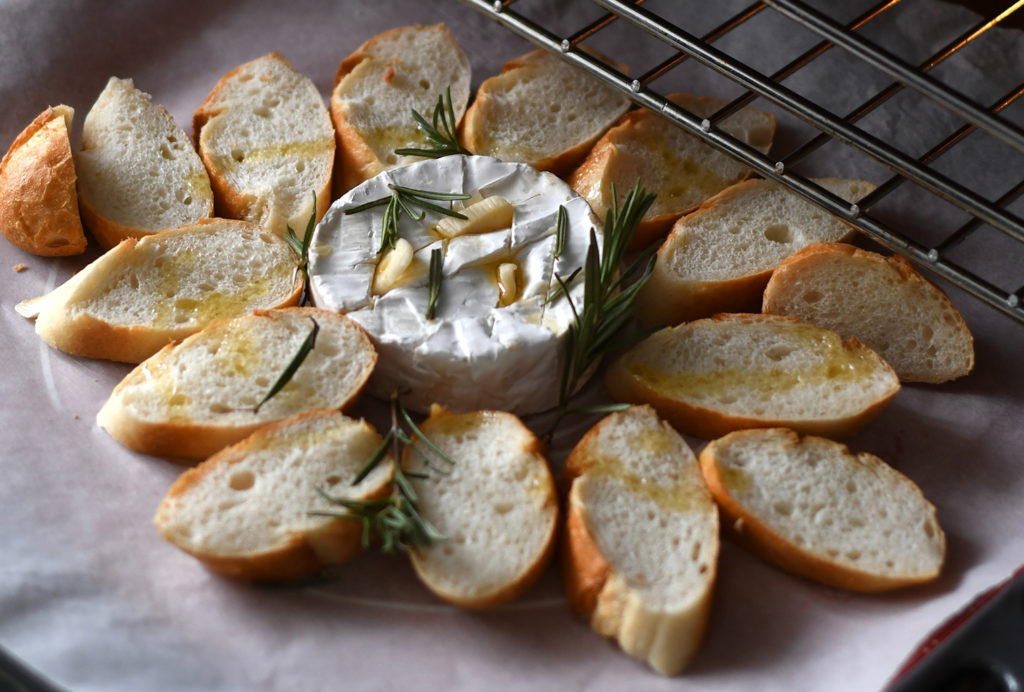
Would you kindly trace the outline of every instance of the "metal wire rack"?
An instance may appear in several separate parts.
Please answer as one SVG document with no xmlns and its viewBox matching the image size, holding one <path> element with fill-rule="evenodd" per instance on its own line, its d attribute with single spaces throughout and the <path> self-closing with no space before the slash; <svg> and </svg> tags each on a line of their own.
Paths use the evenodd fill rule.
<svg viewBox="0 0 1024 692">
<path fill-rule="evenodd" d="M 914 63 L 872 40 L 872 32 L 889 20 L 913 26 L 914 13 L 934 11 L 940 0 L 873 0 L 854 17 L 836 18 L 856 3 L 832 3 L 827 13 L 799 0 L 762 0 L 730 10 L 729 3 L 598 0 L 563 2 L 568 27 L 546 27 L 531 19 L 531 0 L 461 0 L 533 43 L 556 54 L 626 93 L 635 103 L 660 113 L 705 141 L 741 160 L 763 177 L 774 179 L 851 223 L 886 247 L 1024 324 L 1024 174 L 1024 137 L 1022 109 L 1012 107 L 1024 93 L 1024 45 L 1006 24 L 1024 19 L 1024 0 L 1016 0 L 980 16 L 964 11 L 955 15 L 968 21 L 953 38 Z M 837 145 L 873 161 L 885 178 L 869 196 L 852 205 L 817 185 L 802 169 L 816 152 Z M 805 137 L 765 156 L 717 128 L 721 121 L 756 99 L 767 99 L 805 127 Z M 662 85 L 666 75 L 694 61 L 740 86 L 739 94 L 711 117 L 701 118 L 669 101 Z M 952 57 L 972 53 L 982 38 L 1011 42 L 1006 62 L 1014 69 L 973 81 L 1000 85 L 998 97 L 967 95 L 978 83 L 951 85 L 936 75 Z M 872 116 L 909 97 L 923 102 L 910 108 L 927 120 L 930 132 L 940 123 L 949 134 L 937 141 L 907 146 L 889 127 L 876 135 L 870 125 Z M 606 39 L 616 52 L 640 41 L 657 41 L 666 58 L 632 75 L 621 72 L 612 61 L 583 50 L 580 44 L 626 28 L 633 33 Z M 849 84 L 818 80 L 816 91 L 791 84 L 837 50 L 848 66 L 850 84 L 870 87 L 853 107 L 845 106 L 842 116 L 829 104 L 837 91 L 850 92 Z M 742 46 L 766 40 L 753 35 L 769 27 L 775 41 L 793 45 L 794 56 L 768 72 L 739 57 Z M 997 180 L 976 178 L 975 166 L 961 166 L 965 153 L 968 158 L 984 157 Z M 696 17 L 706 24 L 710 15 L 718 22 L 698 36 L 679 25 Z M 971 170 L 974 178 L 958 175 L 961 168 Z"/>
</svg>

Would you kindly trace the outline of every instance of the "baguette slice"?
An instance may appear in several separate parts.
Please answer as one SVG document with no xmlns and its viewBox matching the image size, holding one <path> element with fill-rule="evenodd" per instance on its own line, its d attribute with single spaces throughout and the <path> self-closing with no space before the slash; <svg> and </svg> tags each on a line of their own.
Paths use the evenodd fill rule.
<svg viewBox="0 0 1024 692">
<path fill-rule="evenodd" d="M 707 483 L 729 525 L 734 526 L 739 539 L 762 557 L 795 574 L 835 587 L 866 592 L 884 591 L 933 580 L 939 575 L 945 554 L 945 536 L 937 521 L 935 509 L 912 481 L 871 454 L 852 454 L 845 445 L 818 437 L 803 437 L 786 428 L 738 431 L 708 444 L 700 453 L 700 463 Z"/>
<path fill-rule="evenodd" d="M 508 62 L 501 73 L 484 81 L 478 89 L 475 100 L 466 113 L 460 137 L 463 146 L 473 153 L 509 161 L 527 163 L 540 170 L 565 175 L 578 165 L 596 141 L 630 107 L 629 99 L 620 92 L 545 50 L 539 49 Z"/>
<path fill-rule="evenodd" d="M 314 212 L 318 221 L 330 204 L 331 180 L 334 156 L 334 136 L 327 110 L 317 89 L 311 80 L 295 71 L 284 57 L 275 52 L 239 66 L 225 74 L 194 113 L 193 127 L 198 149 L 211 179 L 218 215 L 257 223 L 277 234 L 284 234 L 289 225 L 299 233 Z"/>
<path fill-rule="evenodd" d="M 109 249 L 125 238 L 138 238 L 158 231 L 194 223 L 213 214 L 213 199 L 209 179 L 198 156 L 190 145 L 188 137 L 163 107 L 152 102 L 151 96 L 136 89 L 132 80 L 111 78 L 86 116 L 83 124 L 82 147 L 76 158 L 80 209 L 83 221 L 104 250 Z"/>
<path fill-rule="evenodd" d="M 609 415 L 589 431 L 573 450 L 566 463 L 565 478 L 570 482 L 563 556 L 563 579 L 570 607 L 600 634 L 615 640 L 628 655 L 644 660 L 662 675 L 677 675 L 689 664 L 701 644 L 708 619 L 716 573 L 719 547 L 719 516 L 701 476 L 695 455 L 680 435 L 659 419 L 652 408 L 644 406 Z"/>
<path fill-rule="evenodd" d="M 573 188 L 587 199 L 596 214 L 603 219 L 611 206 L 613 185 L 620 205 L 637 179 L 647 189 L 658 193 L 654 203 L 639 223 L 630 248 L 635 250 L 642 249 L 664 234 L 680 216 L 727 187 L 748 177 L 751 172 L 749 168 L 663 117 L 647 109 L 639 109 L 628 113 L 596 143 L 580 167 L 573 172 L 568 181 Z M 770 149 L 775 129 L 775 117 L 771 113 L 748 107 L 722 121 L 720 129 L 763 153 Z M 727 104 L 726 100 L 672 93 L 668 99 L 697 116 L 708 117 Z"/>
<path fill-rule="evenodd" d="M 336 411 L 314 411 L 267 426 L 182 474 L 169 490 L 156 512 L 154 523 L 164 538 L 217 573 L 243 580 L 284 581 L 314 576 L 325 568 L 354 558 L 362 549 L 362 526 L 358 520 L 311 515 L 313 511 L 338 511 L 317 490 L 345 500 L 366 501 L 387 496 L 394 466 L 389 455 L 355 486 L 350 482 L 383 441 L 366 421 L 351 419 Z"/>
<path fill-rule="evenodd" d="M 901 387 L 895 373 L 878 355 L 852 338 L 844 344 L 836 333 L 785 317 L 766 315 L 725 314 L 656 332 L 614 361 L 606 371 L 606 383 L 614 399 L 634 403 L 648 403 L 682 432 L 709 440 L 737 429 L 757 427 L 788 427 L 807 433 L 836 437 L 852 434 L 879 413 Z"/>
<path fill-rule="evenodd" d="M 383 171 L 420 159 L 393 153 L 398 148 L 423 148 L 426 142 L 412 115 L 413 109 L 430 121 L 439 96 L 449 89 L 456 123 L 462 119 L 470 92 L 471 67 L 467 57 L 445 25 L 399 27 L 373 37 L 340 63 L 330 101 L 330 110 L 337 137 L 338 165 L 334 190 L 338 196 Z"/>
<path fill-rule="evenodd" d="M 927 280 L 904 258 L 897 256 L 887 257 L 843 244 L 814 244 L 786 259 L 774 273 L 765 290 L 762 309 L 767 313 L 789 315 L 836 332 L 845 337 L 854 337 L 877 352 L 891 365 L 902 381 L 940 383 L 968 374 L 974 366 L 973 338 L 960 313 L 941 289 Z"/>
<path fill-rule="evenodd" d="M 760 310 L 762 293 L 775 267 L 786 257 L 812 243 L 840 241 L 853 236 L 854 228 L 773 181 L 756 179 L 738 183 L 705 202 L 695 212 L 678 220 L 659 251 L 652 274 L 637 299 L 637 315 L 646 324 L 674 324 L 710 316 L 719 312 L 756 312 Z M 854 203 L 874 188 L 870 182 L 848 179 L 820 179 L 815 181 L 836 195 Z"/>
<path fill-rule="evenodd" d="M 357 325 L 338 313 L 310 308 L 287 308 L 279 310 L 258 311 L 249 316 L 215 322 L 179 343 L 169 345 L 136 367 L 119 383 L 98 414 L 97 423 L 128 448 L 148 454 L 199 460 L 243 439 L 263 425 L 306 411 L 320 409 L 345 409 L 354 403 L 376 364 L 376 354 L 367 336 Z M 254 411 L 294 361 L 313 331 L 314 319 L 319 328 L 315 344 L 284 388 Z"/>
<path fill-rule="evenodd" d="M 68 256 L 83 253 L 87 244 L 79 212 L 76 188 L 77 177 L 72 155 L 69 134 L 74 112 L 70 106 L 59 105 L 48 108 L 20 133 L 0 162 L 0 230 L 10 243 L 29 253 L 45 256 Z"/>
<path fill-rule="evenodd" d="M 427 478 L 411 478 L 421 513 L 446 539 L 412 552 L 412 564 L 421 581 L 440 598 L 464 608 L 490 608 L 517 598 L 542 574 L 553 554 L 559 501 L 540 441 L 515 415 L 497 410 L 454 414 L 436 405 L 420 428 L 427 438 L 455 463 L 448 465 L 418 439 L 404 452 L 402 464 L 406 470 L 426 474 Z"/>
<path fill-rule="evenodd" d="M 214 320 L 243 316 L 255 310 L 296 305 L 303 289 L 294 254 L 282 239 L 246 222 L 206 218 L 195 224 L 141 238 L 124 240 L 49 294 L 17 304 L 16 309 L 23 316 L 36 319 L 36 331 L 47 344 L 70 354 L 133 363 L 143 361 L 169 343 L 192 335 Z"/>
</svg>

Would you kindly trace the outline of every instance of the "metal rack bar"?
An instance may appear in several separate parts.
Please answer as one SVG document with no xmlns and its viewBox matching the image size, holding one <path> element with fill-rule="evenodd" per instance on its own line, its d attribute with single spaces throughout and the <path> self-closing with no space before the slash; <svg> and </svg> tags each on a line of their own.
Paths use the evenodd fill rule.
<svg viewBox="0 0 1024 692">
<path fill-rule="evenodd" d="M 748 6 L 699 39 L 635 3 L 622 0 L 590 0 L 611 13 L 565 39 L 509 8 L 516 0 L 461 0 L 538 46 L 559 54 L 562 58 L 620 90 L 638 104 L 658 112 L 709 144 L 744 162 L 760 175 L 776 180 L 834 214 L 851 223 L 889 249 L 904 256 L 1024 324 L 1024 287 L 1009 293 L 940 254 L 958 244 L 985 222 L 1016 240 L 1024 242 L 1024 220 L 1002 208 L 1022 193 L 1023 182 L 993 203 L 925 165 L 979 127 L 1000 131 L 1001 135 L 1017 138 L 1020 131 L 995 114 L 1016 97 L 1011 95 L 981 114 L 981 125 L 974 118 L 982 108 L 954 93 L 954 111 L 968 123 L 937 145 L 919 161 L 849 123 L 865 114 L 857 111 L 877 107 L 872 98 L 845 118 L 840 118 L 777 83 L 802 67 L 836 43 L 848 50 L 846 37 L 866 22 L 882 14 L 901 0 L 884 0 L 844 27 L 829 20 L 825 39 L 768 78 L 708 45 L 765 9 L 766 5 L 786 4 L 787 8 L 802 7 L 791 0 L 766 0 Z M 967 212 L 973 218 L 935 247 L 929 247 L 889 227 L 866 212 L 883 195 L 874 195 L 858 204 L 850 204 L 792 170 L 793 161 L 807 154 L 803 146 L 785 159 L 771 159 L 718 129 L 714 124 L 752 100 L 758 94 L 776 103 L 824 133 L 813 139 L 815 148 L 832 138 L 883 163 L 897 173 L 887 185 L 889 191 L 905 180 L 911 180 L 940 199 Z M 701 118 L 677 106 L 648 85 L 654 79 L 690 57 L 745 87 L 749 91 L 709 118 Z M 661 42 L 675 48 L 676 54 L 633 79 L 575 46 L 581 40 L 613 25 L 618 18 L 627 20 Z M 995 20 L 976 25 L 916 68 L 898 65 L 897 74 L 904 67 L 920 75 L 992 26 Z M 880 104 L 905 86 L 896 83 L 876 95 Z M 927 85 L 920 88 L 945 98 L 944 86 L 936 90 Z M 872 44 L 857 40 L 855 50 L 872 50 Z M 910 86 L 934 81 L 926 75 Z M 1024 6 L 1024 0 L 1017 0 L 1013 7 Z M 836 42 L 833 29 L 844 39 Z"/>
<path fill-rule="evenodd" d="M 986 131 L 1006 144 L 1024 153 L 1024 132 L 1005 120 L 995 117 L 975 102 L 909 65 L 882 48 L 852 33 L 844 31 L 842 27 L 824 15 L 795 0 L 763 0 L 767 4 L 852 53 L 862 60 L 889 74 Z M 1024 4 L 1024 0 L 1020 0 L 999 16 L 1005 16 Z"/>
</svg>

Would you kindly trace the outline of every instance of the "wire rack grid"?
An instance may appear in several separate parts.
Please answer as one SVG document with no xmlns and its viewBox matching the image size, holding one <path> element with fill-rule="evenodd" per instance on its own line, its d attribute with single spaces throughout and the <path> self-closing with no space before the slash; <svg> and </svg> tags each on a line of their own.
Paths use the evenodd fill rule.
<svg viewBox="0 0 1024 692">
<path fill-rule="evenodd" d="M 856 3 L 823 3 L 825 10 L 797 0 L 765 0 L 737 6 L 733 3 L 579 0 L 565 1 L 564 26 L 544 26 L 530 18 L 531 0 L 461 0 L 538 46 L 555 53 L 627 94 L 635 103 L 658 112 L 710 144 L 743 161 L 759 175 L 776 180 L 860 229 L 885 247 L 1024 324 L 1024 128 L 1024 102 L 1024 32 L 1007 26 L 1024 22 L 1024 0 L 985 3 L 985 13 L 975 14 L 936 0 L 875 0 L 843 18 Z M 757 99 L 770 102 L 772 110 L 790 115 L 796 134 L 766 157 L 719 128 L 720 122 Z M 737 92 L 729 103 L 708 118 L 698 117 L 667 99 L 668 75 L 695 64 L 728 80 Z M 835 160 L 838 146 L 844 158 L 863 157 L 880 183 L 870 195 L 851 205 L 814 182 L 815 158 Z M 942 41 L 918 41 L 929 48 L 924 55 L 901 55 L 875 39 L 912 31 L 915 24 L 934 26 L 936 9 L 957 21 L 944 21 Z M 659 52 L 666 57 L 627 75 L 617 67 L 622 49 L 648 41 L 644 58 Z M 756 65 L 759 52 L 778 55 L 781 40 L 793 54 L 780 64 Z M 617 63 L 580 47 L 605 38 Z M 999 55 L 999 68 L 970 77 L 986 56 Z M 696 17 L 705 28 L 697 36 L 689 26 Z M 830 59 L 835 65 L 818 69 Z"/>
</svg>

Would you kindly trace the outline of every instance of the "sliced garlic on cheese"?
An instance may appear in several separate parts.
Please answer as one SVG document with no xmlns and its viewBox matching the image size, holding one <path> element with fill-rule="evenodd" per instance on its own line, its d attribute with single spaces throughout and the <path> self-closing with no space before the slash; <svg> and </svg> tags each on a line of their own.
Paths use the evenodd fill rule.
<svg viewBox="0 0 1024 692">
<path fill-rule="evenodd" d="M 310 257 L 311 293 L 316 306 L 344 311 L 370 334 L 380 357 L 368 391 L 383 398 L 401 390 L 403 406 L 425 413 L 435 401 L 455 410 L 499 409 L 526 415 L 556 406 L 566 335 L 575 317 L 568 299 L 548 300 L 557 286 L 556 274 L 564 279 L 584 264 L 591 228 L 601 229 L 587 202 L 557 177 L 522 164 L 502 162 L 488 157 L 450 156 L 389 170 L 353 189 L 334 203 L 315 230 L 314 241 L 333 247 L 332 253 Z M 378 255 L 382 233 L 380 208 L 347 215 L 343 210 L 390 195 L 389 183 L 428 191 L 472 194 L 462 213 L 481 204 L 500 206 L 499 198 L 508 205 L 506 222 L 493 221 L 445 237 L 437 228 L 447 217 L 429 210 L 420 222 L 401 215 L 398 235 L 412 248 L 412 264 L 384 291 L 379 279 L 392 271 L 390 254 Z M 435 248 L 443 251 L 442 282 L 433 320 L 426 318 L 429 279 L 425 269 Z M 569 218 L 568 240 L 562 253 L 555 258 L 555 227 L 559 205 L 565 205 Z M 570 297 L 577 309 L 583 304 L 583 280 L 573 281 Z"/>
<path fill-rule="evenodd" d="M 486 197 L 475 203 L 462 209 L 459 213 L 465 216 L 465 219 L 447 216 L 441 219 L 436 226 L 437 233 L 446 238 L 462 235 L 485 233 L 511 227 L 514 208 L 505 198 L 495 195 Z"/>
<path fill-rule="evenodd" d="M 414 251 L 410 241 L 400 237 L 396 242 L 394 247 L 389 249 L 377 265 L 373 281 L 372 290 L 374 294 L 382 294 L 399 285 L 403 276 L 413 263 Z"/>
</svg>

